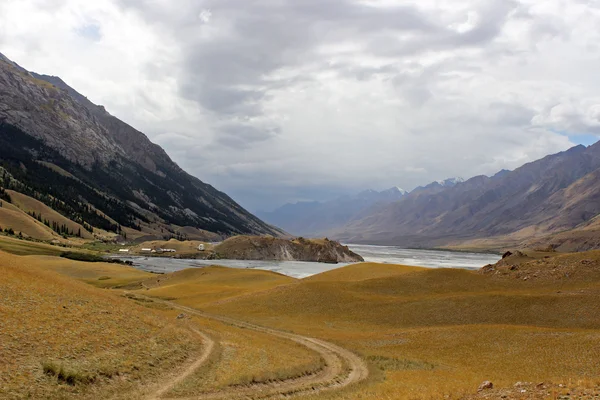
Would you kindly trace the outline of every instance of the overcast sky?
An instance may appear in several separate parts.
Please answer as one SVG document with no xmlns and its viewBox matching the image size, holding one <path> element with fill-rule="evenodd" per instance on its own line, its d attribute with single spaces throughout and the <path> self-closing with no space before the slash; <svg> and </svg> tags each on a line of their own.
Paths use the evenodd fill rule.
<svg viewBox="0 0 600 400">
<path fill-rule="evenodd" d="M 185 170 L 224 191 L 252 211 L 269 210 L 288 201 L 329 199 L 340 194 L 399 186 L 408 189 L 442 178 L 494 173 L 582 143 L 593 143 L 600 130 L 600 0 L 418 0 L 93 0 L 1 0 L 0 5 L 0 52 L 30 70 L 60 77 L 91 100 L 150 136 Z"/>
</svg>

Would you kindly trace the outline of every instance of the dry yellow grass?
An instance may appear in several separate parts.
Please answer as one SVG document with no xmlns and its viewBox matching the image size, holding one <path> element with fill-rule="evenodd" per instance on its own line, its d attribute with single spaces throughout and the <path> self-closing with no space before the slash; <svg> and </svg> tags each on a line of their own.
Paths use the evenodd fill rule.
<svg viewBox="0 0 600 400">
<path fill-rule="evenodd" d="M 283 285 L 293 284 L 297 282 L 296 279 L 268 271 L 235 269 L 215 266 L 206 268 L 190 269 L 165 275 L 157 275 L 144 282 L 144 286 L 150 289 L 143 293 L 154 297 L 173 300 L 182 305 L 194 306 L 217 301 L 222 301 L 255 292 L 263 291 Z"/>
<path fill-rule="evenodd" d="M 388 264 L 368 263 L 361 263 L 332 270 L 303 279 L 304 282 L 347 282 L 358 281 L 403 275 L 408 273 L 423 270 L 423 268 Z"/>
<path fill-rule="evenodd" d="M 25 262 L 30 261 L 42 266 L 44 270 L 48 270 L 56 272 L 62 275 L 70 277 L 98 287 L 107 288 L 116 288 L 134 284 L 141 287 L 141 282 L 150 279 L 156 275 L 130 267 L 116 264 L 104 263 L 84 263 L 67 259 L 48 256 L 31 256 L 23 259 Z"/>
<path fill-rule="evenodd" d="M 218 350 L 214 355 L 212 361 L 212 368 L 200 369 L 171 392 L 172 396 L 191 396 L 203 392 L 209 392 L 233 386 L 242 386 L 250 384 L 282 380 L 302 376 L 320 370 L 323 366 L 323 360 L 315 353 L 302 346 L 291 341 L 256 331 L 234 327 L 217 321 L 203 319 L 199 319 L 202 329 L 218 341 Z"/>
<path fill-rule="evenodd" d="M 48 260 L 14 256 L 0 252 L 0 394 L 0 398 L 68 399 L 73 398 L 139 398 L 140 393 L 167 373 L 177 369 L 200 350 L 201 344 L 197 337 L 182 325 L 175 324 L 175 318 L 137 305 L 132 301 L 107 291 L 94 288 L 43 269 Z"/>
<path fill-rule="evenodd" d="M 297 280 L 266 271 L 231 269 L 216 267 L 188 270 L 144 280 L 144 288 L 137 293 L 165 299 L 220 315 L 327 340 L 354 351 L 369 363 L 372 375 L 367 382 L 338 391 L 320 393 L 308 399 L 458 399 L 474 394 L 481 381 L 490 380 L 498 387 L 512 387 L 515 382 L 576 382 L 597 385 L 597 361 L 600 357 L 600 251 L 573 255 L 555 255 L 551 258 L 526 259 L 514 270 L 510 268 L 487 274 L 462 270 L 441 269 L 437 270 L 365 263 L 346 267 L 302 280 Z M 318 369 L 323 361 L 316 355 L 288 340 L 195 316 L 187 321 L 205 331 L 220 342 L 211 362 L 174 388 L 170 395 L 190 395 L 251 382 L 291 377 Z M 18 259 L 42 262 L 49 269 L 92 283 L 105 273 L 126 284 L 147 276 L 118 265 L 85 266 L 74 262 L 70 265 L 48 257 L 29 257 Z M 161 304 L 148 303 L 152 310 Z M 144 302 L 130 301 L 133 307 Z M 177 312 L 169 311 L 172 319 Z"/>
<path fill-rule="evenodd" d="M 0 236 L 0 251 L 5 251 L 5 252 L 17 255 L 50 255 L 57 256 L 64 252 L 65 248 L 37 242 L 21 240 L 7 236 Z"/>
<path fill-rule="evenodd" d="M 65 217 L 43 203 L 37 200 L 25 195 L 8 189 L 7 192 L 11 197 L 12 203 L 20 209 L 26 212 L 34 212 L 37 214 L 41 214 L 43 220 L 48 220 L 50 223 L 55 222 L 60 225 L 65 225 L 76 234 L 79 230 L 83 238 L 88 239 L 93 239 L 93 235 L 85 230 L 83 226 Z"/>
<path fill-rule="evenodd" d="M 564 281 L 545 280 L 499 279 L 464 270 L 420 270 L 409 267 L 397 267 L 401 273 L 389 276 L 391 266 L 382 266 L 381 278 L 371 279 L 364 264 L 345 268 L 335 273 L 304 280 L 297 284 L 216 303 L 198 306 L 212 313 L 223 314 L 261 324 L 324 338 L 356 351 L 369 361 L 374 374 L 370 384 L 337 393 L 320 394 L 316 399 L 424 399 L 457 398 L 475 391 L 479 383 L 488 379 L 501 386 L 510 386 L 518 381 L 534 381 L 592 379 L 596 376 L 600 347 L 600 279 Z M 341 276 L 341 281 L 330 281 L 337 274 Z M 367 279 L 357 281 L 361 275 Z"/>
<path fill-rule="evenodd" d="M 24 235 L 41 240 L 52 240 L 55 236 L 52 230 L 46 226 L 20 210 L 10 209 L 7 203 L 3 202 L 3 205 L 0 209 L 0 228 L 5 229 L 12 228 L 16 234 L 21 233 Z"/>
</svg>

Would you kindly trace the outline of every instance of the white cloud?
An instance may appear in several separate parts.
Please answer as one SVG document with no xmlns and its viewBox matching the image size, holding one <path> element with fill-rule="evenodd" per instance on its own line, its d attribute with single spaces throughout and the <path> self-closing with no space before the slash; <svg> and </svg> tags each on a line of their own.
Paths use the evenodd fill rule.
<svg viewBox="0 0 600 400">
<path fill-rule="evenodd" d="M 193 0 L 140 2 L 131 0 L 4 0 L 0 5 L 0 52 L 36 72 L 58 75 L 82 93 L 146 133 L 169 152 L 179 164 L 202 179 L 228 192 L 252 209 L 268 208 L 289 200 L 395 186 L 409 188 L 451 176 L 471 176 L 513 167 L 574 145 L 565 134 L 600 134 L 600 83 L 597 72 L 600 67 L 600 9 L 594 2 L 553 0 L 506 0 L 408 1 L 309 0 L 297 1 Z"/>
</svg>

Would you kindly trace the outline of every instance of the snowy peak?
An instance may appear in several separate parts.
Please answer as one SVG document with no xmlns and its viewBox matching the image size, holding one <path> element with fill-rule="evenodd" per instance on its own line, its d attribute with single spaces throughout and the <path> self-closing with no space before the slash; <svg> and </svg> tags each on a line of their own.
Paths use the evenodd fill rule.
<svg viewBox="0 0 600 400">
<path fill-rule="evenodd" d="M 456 178 L 449 178 L 444 180 L 438 181 L 436 182 L 439 184 L 444 187 L 452 187 L 460 183 L 463 183 L 465 180 L 463 178 L 459 177 L 454 177 Z"/>
<path fill-rule="evenodd" d="M 379 192 L 379 194 L 388 197 L 395 197 L 400 198 L 408 194 L 409 192 L 399 187 L 396 186 L 389 189 Z"/>
</svg>

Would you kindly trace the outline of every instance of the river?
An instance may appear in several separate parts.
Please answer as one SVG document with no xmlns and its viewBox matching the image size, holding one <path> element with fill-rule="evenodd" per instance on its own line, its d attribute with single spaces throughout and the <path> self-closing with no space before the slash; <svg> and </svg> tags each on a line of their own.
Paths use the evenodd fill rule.
<svg viewBox="0 0 600 400">
<path fill-rule="evenodd" d="M 489 254 L 427 250 L 404 249 L 392 246 L 348 245 L 351 250 L 361 255 L 367 262 L 371 262 L 420 266 L 430 268 L 449 268 L 478 269 L 488 264 L 497 262 L 501 256 Z M 233 268 L 257 269 L 273 271 L 296 278 L 303 278 L 348 265 L 349 264 L 328 264 L 311 262 L 279 261 L 209 260 L 178 259 L 145 257 L 117 257 L 120 259 L 132 261 L 135 268 L 156 273 L 165 273 L 177 271 L 189 268 L 199 268 L 212 265 L 220 265 Z"/>
</svg>

